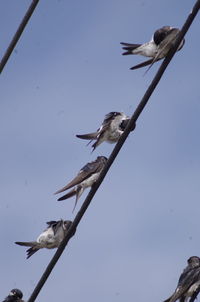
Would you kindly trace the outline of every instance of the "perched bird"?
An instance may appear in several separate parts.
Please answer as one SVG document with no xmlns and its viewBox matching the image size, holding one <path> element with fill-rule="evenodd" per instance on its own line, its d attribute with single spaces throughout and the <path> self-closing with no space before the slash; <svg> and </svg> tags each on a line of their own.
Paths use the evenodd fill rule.
<svg viewBox="0 0 200 302">
<path fill-rule="evenodd" d="M 23 294 L 21 291 L 22 290 L 16 289 L 12 289 L 9 294 L 3 301 L 4 302 L 24 302 L 24 300 L 22 300 Z"/>
<path fill-rule="evenodd" d="M 137 54 L 147 57 L 151 57 L 152 59 L 143 62 L 130 68 L 132 70 L 140 68 L 148 65 L 152 65 L 155 62 L 165 57 L 168 53 L 170 49 L 173 45 L 180 31 L 178 28 L 176 28 L 169 26 L 163 26 L 163 27 L 155 31 L 155 32 L 152 38 L 149 42 L 142 44 L 134 44 L 121 42 L 121 43 L 124 47 L 121 49 L 127 50 L 122 55 Z M 180 44 L 177 50 L 178 51 L 182 48 L 185 42 L 185 39 L 183 39 Z"/>
<path fill-rule="evenodd" d="M 101 126 L 96 132 L 80 135 L 76 135 L 76 137 L 83 139 L 90 140 L 89 144 L 92 140 L 96 140 L 96 141 L 92 146 L 94 151 L 98 145 L 99 146 L 102 142 L 106 141 L 109 143 L 115 143 L 117 142 L 124 131 L 130 119 L 128 116 L 127 116 L 122 112 L 111 112 L 107 114 L 106 115 Z M 135 124 L 134 126 L 131 131 L 133 131 L 135 127 Z"/>
<path fill-rule="evenodd" d="M 40 234 L 36 241 L 26 242 L 14 242 L 17 244 L 23 246 L 29 246 L 30 248 L 26 251 L 27 253 L 27 259 L 40 249 L 43 248 L 51 249 L 56 248 L 60 245 L 72 223 L 71 221 L 65 221 L 61 219 L 62 220 L 56 221 L 51 221 L 47 222 L 48 227 Z"/>
<path fill-rule="evenodd" d="M 176 288 L 174 293 L 166 300 L 163 302 L 174 302 L 179 299 L 180 301 L 181 302 L 186 302 L 188 298 L 192 296 L 198 289 L 199 291 L 200 283 L 200 258 L 196 256 L 193 256 L 188 259 L 188 263 L 187 267 L 183 270 L 183 272 L 180 277 L 178 283 L 177 288 Z"/>
<path fill-rule="evenodd" d="M 57 194 L 74 187 L 71 191 L 60 198 L 59 197 L 58 201 L 67 199 L 75 195 L 76 195 L 76 199 L 75 204 L 73 212 L 75 208 L 78 200 L 82 194 L 84 192 L 85 188 L 90 187 L 95 183 L 98 178 L 100 173 L 104 167 L 107 161 L 107 158 L 103 156 L 98 156 L 96 160 L 92 162 L 88 163 L 82 168 L 74 179 L 64 187 L 53 194 Z"/>
</svg>

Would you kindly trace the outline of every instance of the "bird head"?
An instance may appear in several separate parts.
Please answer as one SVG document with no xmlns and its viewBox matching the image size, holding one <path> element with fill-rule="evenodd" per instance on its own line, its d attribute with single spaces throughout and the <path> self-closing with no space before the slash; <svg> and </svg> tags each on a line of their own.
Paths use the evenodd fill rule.
<svg viewBox="0 0 200 302">
<path fill-rule="evenodd" d="M 200 258 L 197 256 L 193 256 L 189 258 L 188 261 L 187 260 L 189 266 L 193 268 L 198 267 L 200 266 Z"/>
<path fill-rule="evenodd" d="M 24 294 L 20 291 L 22 290 L 16 289 L 12 289 L 9 295 L 10 297 L 11 295 L 14 299 L 15 296 L 16 300 L 18 300 L 22 299 L 23 295 Z"/>
</svg>

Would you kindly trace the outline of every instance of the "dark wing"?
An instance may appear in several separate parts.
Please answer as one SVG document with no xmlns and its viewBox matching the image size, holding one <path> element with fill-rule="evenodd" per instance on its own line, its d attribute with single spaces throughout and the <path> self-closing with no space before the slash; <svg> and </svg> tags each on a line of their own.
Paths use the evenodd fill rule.
<svg viewBox="0 0 200 302">
<path fill-rule="evenodd" d="M 170 300 L 168 301 L 173 302 L 174 302 L 178 299 L 182 297 L 181 296 L 185 294 L 190 287 L 192 285 L 200 279 L 200 267 L 192 269 L 187 270 L 187 269 L 183 272 L 179 279 L 178 286 L 179 290 L 172 295 Z"/>
<path fill-rule="evenodd" d="M 141 68 L 149 65 L 152 64 L 157 61 L 162 60 L 159 58 L 155 60 L 153 57 L 152 59 L 145 61 L 130 68 L 130 70 L 133 70 Z"/>
<path fill-rule="evenodd" d="M 68 189 L 73 187 L 74 186 L 79 184 L 83 181 L 88 178 L 93 174 L 99 172 L 100 162 L 96 160 L 96 161 L 89 163 L 88 163 L 83 167 L 75 178 L 69 183 L 64 187 L 56 192 L 54 193 L 56 194 L 60 193 Z M 71 195 L 70 196 L 70 197 L 74 195 L 75 194 Z M 71 192 L 72 194 L 72 191 Z"/>
<path fill-rule="evenodd" d="M 106 114 L 103 122 L 102 125 L 103 126 L 109 123 L 117 116 L 121 115 L 121 113 L 119 112 L 108 112 L 110 113 Z"/>
<path fill-rule="evenodd" d="M 98 141 L 102 136 L 106 131 L 107 131 L 110 126 L 111 123 L 115 118 L 116 117 L 122 114 L 119 112 L 108 112 L 110 113 L 106 114 L 101 127 L 101 128 L 97 130 L 99 130 Z"/>
<path fill-rule="evenodd" d="M 48 227 L 51 227 L 54 233 L 54 235 L 55 235 L 58 229 L 62 226 L 63 220 L 58 220 L 60 221 L 51 221 L 47 222 Z"/>
<path fill-rule="evenodd" d="M 103 133 L 109 125 L 110 121 L 112 121 L 115 116 L 120 115 L 120 112 L 111 112 L 109 113 L 105 116 L 105 117 L 101 127 L 99 129 L 98 128 L 96 132 L 92 133 L 85 134 L 81 135 L 77 135 L 75 136 L 82 139 L 91 140 L 91 141 L 98 138 L 99 134 L 101 134 L 103 130 Z"/>
<path fill-rule="evenodd" d="M 39 248 L 37 248 L 37 243 L 35 242 L 15 242 L 15 244 L 22 246 L 29 246 L 30 248 L 26 250 L 27 255 L 27 259 L 33 255 L 33 254 L 39 250 Z"/>
<path fill-rule="evenodd" d="M 77 191 L 77 190 L 73 188 L 72 190 L 63 196 L 57 199 L 59 201 L 65 200 L 75 195 L 76 195 Z"/>
<path fill-rule="evenodd" d="M 14 301 L 10 299 L 13 299 L 11 297 L 13 296 L 8 296 L 1 302 L 11 302 Z"/>
<path fill-rule="evenodd" d="M 83 174 L 82 178 L 86 179 L 92 175 L 93 174 L 99 172 L 102 168 L 102 160 L 101 162 L 100 157 L 98 157 L 95 161 L 88 163 L 80 170 L 80 174 Z"/>
<path fill-rule="evenodd" d="M 14 243 L 21 246 L 25 246 L 34 247 L 37 243 L 34 241 L 30 242 L 16 242 Z"/>
<path fill-rule="evenodd" d="M 29 258 L 35 253 L 39 250 L 39 248 L 33 247 L 29 248 L 27 251 L 26 249 L 27 256 L 27 260 Z"/>
<path fill-rule="evenodd" d="M 72 181 L 62 188 L 54 193 L 55 194 L 57 194 L 63 192 L 68 189 L 73 187 L 74 186 L 79 184 L 86 179 L 91 175 L 89 172 L 81 170 L 78 174 Z M 71 194 L 72 194 L 72 191 L 75 191 L 73 189 L 70 193 Z M 76 193 L 74 192 L 74 194 L 73 195 L 70 195 L 70 197 L 74 195 Z"/>
<path fill-rule="evenodd" d="M 81 135 L 77 135 L 75 136 L 81 139 L 89 140 L 93 140 L 97 138 L 98 134 L 98 132 L 93 132 L 95 133 L 90 133 Z"/>
<path fill-rule="evenodd" d="M 45 223 L 49 226 L 47 227 L 50 227 L 58 223 L 60 221 L 49 221 Z"/>
<path fill-rule="evenodd" d="M 178 286 L 184 286 L 188 284 L 191 284 L 188 286 L 190 286 L 197 281 L 200 277 L 200 267 L 196 267 L 198 268 L 194 268 L 183 272 L 179 279 Z"/>
</svg>

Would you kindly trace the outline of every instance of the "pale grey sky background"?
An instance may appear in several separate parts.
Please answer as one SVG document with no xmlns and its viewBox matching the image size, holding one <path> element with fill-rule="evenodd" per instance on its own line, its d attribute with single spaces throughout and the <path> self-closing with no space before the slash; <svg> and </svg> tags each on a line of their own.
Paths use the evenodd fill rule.
<svg viewBox="0 0 200 302">
<path fill-rule="evenodd" d="M 27 300 L 55 251 L 41 250 L 26 261 L 25 248 L 15 245 L 14 241 L 26 241 L 35 239 L 45 227 L 45 222 L 54 219 L 73 219 L 74 198 L 58 203 L 53 193 L 73 178 L 84 164 L 95 159 L 99 155 L 109 156 L 114 146 L 104 143 L 92 154 L 86 142 L 76 138 L 75 134 L 89 132 L 98 128 L 106 113 L 110 111 L 123 111 L 127 114 L 132 114 L 161 63 L 156 63 L 144 77 L 145 69 L 130 72 L 129 68 L 144 59 L 138 56 L 121 56 L 120 41 L 142 43 L 148 41 L 156 29 L 165 25 L 181 27 L 195 1 L 102 0 L 46 1 L 41 0 L 1 76 L 0 103 L 1 165 L 0 171 L 1 193 L 1 215 L 0 226 L 1 256 L 0 263 L 1 273 L 0 292 L 2 300 L 12 288 L 19 287 Z M 108 302 L 141 301 L 161 302 L 172 293 L 188 257 L 200 254 L 199 214 L 200 210 L 200 150 L 199 131 L 200 100 L 199 77 L 200 21 L 198 15 L 187 34 L 184 48 L 176 54 L 146 108 L 138 120 L 136 129 L 129 137 L 79 226 L 76 235 L 70 242 L 36 301 L 82 301 Z M 31 1 L 0 0 L 0 56 L 2 56 Z M 87 195 L 85 191 L 78 203 L 77 211 Z"/>
</svg>

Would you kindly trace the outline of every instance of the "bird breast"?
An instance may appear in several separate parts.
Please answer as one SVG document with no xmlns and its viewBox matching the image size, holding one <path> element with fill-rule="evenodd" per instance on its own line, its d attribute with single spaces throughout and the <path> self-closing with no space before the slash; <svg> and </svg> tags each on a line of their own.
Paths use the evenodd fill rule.
<svg viewBox="0 0 200 302">
<path fill-rule="evenodd" d="M 55 235 L 52 228 L 50 228 L 45 231 L 38 237 L 37 242 L 40 243 L 41 247 L 52 248 L 54 248 L 58 246 L 64 237 L 64 230 L 61 228 L 59 228 Z"/>
<path fill-rule="evenodd" d="M 81 181 L 81 186 L 84 188 L 91 187 L 98 178 L 98 177 L 100 173 L 99 172 L 97 173 L 92 174 L 89 178 L 88 178 L 82 182 Z"/>
<path fill-rule="evenodd" d="M 155 57 L 157 53 L 158 46 L 153 42 L 155 41 L 152 41 L 148 42 L 144 44 L 143 44 L 134 50 L 133 49 L 133 54 L 138 54 L 148 57 Z"/>
</svg>

